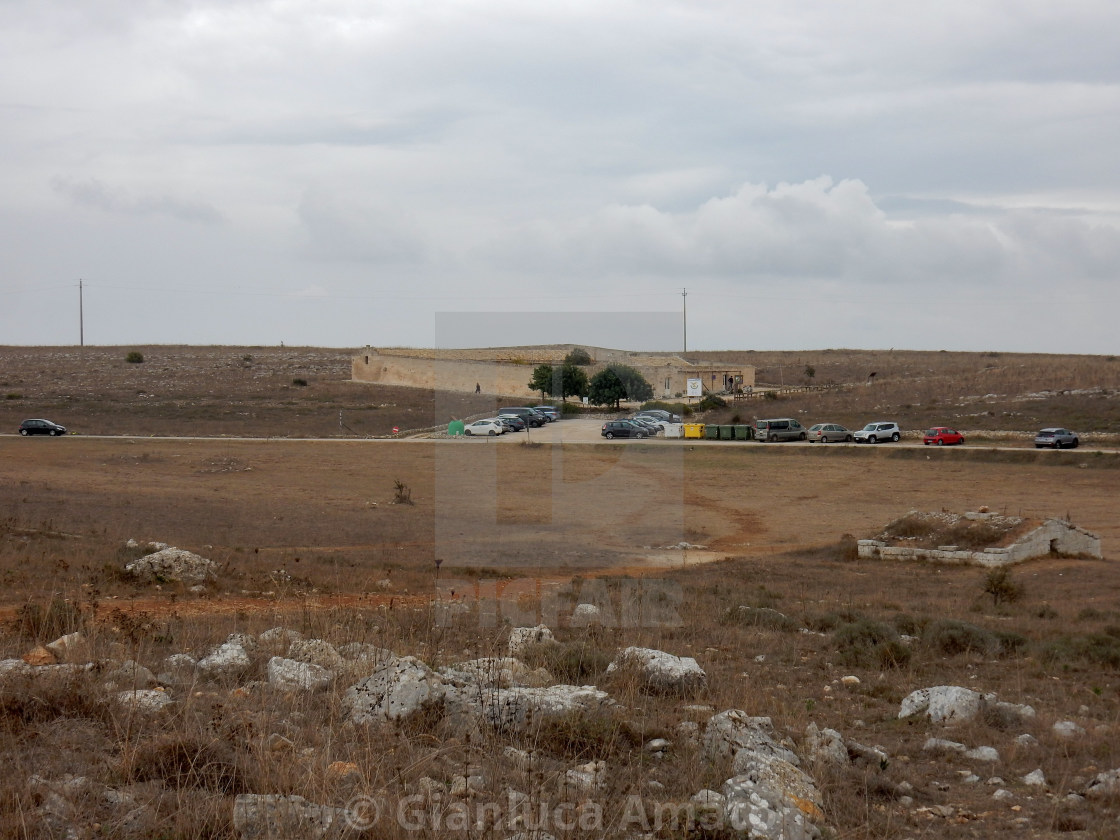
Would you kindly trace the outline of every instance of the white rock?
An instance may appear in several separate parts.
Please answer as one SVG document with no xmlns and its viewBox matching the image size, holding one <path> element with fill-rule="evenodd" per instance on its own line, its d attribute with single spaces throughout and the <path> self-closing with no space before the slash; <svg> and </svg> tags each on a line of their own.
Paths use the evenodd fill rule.
<svg viewBox="0 0 1120 840">
<path fill-rule="evenodd" d="M 63 636 L 45 645 L 46 649 L 50 651 L 60 662 L 71 662 L 81 660 L 87 660 L 89 656 L 88 644 L 81 632 L 74 632 Z"/>
<path fill-rule="evenodd" d="M 693 657 L 679 657 L 659 650 L 639 647 L 628 647 L 620 652 L 607 668 L 607 674 L 613 673 L 627 667 L 635 667 L 646 687 L 656 692 L 685 694 L 700 690 L 706 683 L 706 674 Z"/>
<path fill-rule="evenodd" d="M 662 738 L 655 738 L 657 739 L 652 739 L 644 744 L 643 748 L 646 752 L 659 753 L 667 751 L 672 745 L 670 740 Z"/>
<path fill-rule="evenodd" d="M 1028 733 L 1023 733 L 1014 739 L 1016 745 L 1021 748 L 1030 748 L 1037 747 L 1039 743 L 1037 739 L 1032 735 Z"/>
<path fill-rule="evenodd" d="M 582 603 L 575 606 L 570 619 L 570 626 L 575 628 L 602 625 L 603 621 L 601 611 L 599 607 L 595 605 L 587 603 Z"/>
<path fill-rule="evenodd" d="M 1007 790 L 1002 788 L 995 791 L 992 795 L 993 798 L 999 800 L 1009 800 L 1014 798 L 1014 794 Z"/>
<path fill-rule="evenodd" d="M 1073 721 L 1067 720 L 1055 722 L 1052 726 L 1052 730 L 1055 735 L 1061 738 L 1070 739 L 1085 735 L 1085 729 Z"/>
<path fill-rule="evenodd" d="M 932 737 L 927 740 L 923 746 L 923 751 L 952 752 L 965 753 L 967 748 L 964 744 L 947 740 Z"/>
<path fill-rule="evenodd" d="M 157 685 L 157 680 L 150 670 L 132 660 L 125 660 L 116 667 L 103 674 L 103 679 L 107 687 L 111 690 L 131 690 L 141 688 L 150 688 Z"/>
<path fill-rule="evenodd" d="M 732 709 L 710 717 L 703 732 L 701 750 L 702 756 L 707 762 L 714 763 L 735 757 L 740 751 L 778 757 L 796 766 L 800 766 L 800 759 L 792 750 L 778 742 L 770 717 L 752 717 L 742 710 Z"/>
<path fill-rule="evenodd" d="M 976 761 L 989 762 L 997 762 L 1001 759 L 998 752 L 995 748 L 988 746 L 982 746 L 966 751 L 965 758 Z"/>
<path fill-rule="evenodd" d="M 844 685 L 849 686 L 854 686 L 862 684 L 860 680 L 857 676 L 852 675 L 848 675 L 841 678 L 840 682 Z"/>
<path fill-rule="evenodd" d="M 577 713 L 592 715 L 601 713 L 614 704 L 608 693 L 591 686 L 556 685 L 545 687 L 515 687 L 502 691 L 487 692 L 482 696 L 458 697 L 458 702 L 465 703 L 491 727 L 501 732 L 524 732 L 544 721 Z"/>
<path fill-rule="evenodd" d="M 937 686 L 914 691 L 903 700 L 898 716 L 900 719 L 924 713 L 933 723 L 961 722 L 971 720 L 979 714 L 984 705 L 984 697 L 978 692 L 958 686 Z"/>
<path fill-rule="evenodd" d="M 1040 768 L 1022 777 L 1021 781 L 1026 785 L 1031 786 L 1037 786 L 1041 787 L 1047 784 L 1043 771 Z"/>
<path fill-rule="evenodd" d="M 211 678 L 234 677 L 244 674 L 251 667 L 251 660 L 245 648 L 235 642 L 226 642 L 198 662 L 198 670 L 203 674 Z"/>
<path fill-rule="evenodd" d="M 1120 795 L 1120 768 L 1099 773 L 1089 784 L 1084 792 L 1087 797 L 1097 799 Z"/>
<path fill-rule="evenodd" d="M 344 664 L 344 659 L 335 647 L 328 642 L 318 639 L 300 639 L 292 642 L 288 649 L 287 658 L 294 660 L 314 664 L 328 669 L 337 670 Z"/>
<path fill-rule="evenodd" d="M 116 696 L 119 703 L 137 711 L 145 713 L 156 713 L 174 702 L 173 698 L 169 696 L 166 692 L 153 689 L 138 689 L 119 692 Z"/>
<path fill-rule="evenodd" d="M 333 671 L 315 664 L 278 657 L 272 657 L 267 664 L 267 674 L 269 683 L 283 690 L 293 690 L 318 691 L 327 689 L 336 676 Z"/>
<path fill-rule="evenodd" d="M 806 729 L 804 745 L 805 750 L 813 761 L 836 766 L 846 766 L 849 762 L 849 754 L 848 749 L 840 733 L 832 729 L 819 729 L 816 724 L 811 722 Z"/>
<path fill-rule="evenodd" d="M 581 791 L 588 791 L 605 787 L 606 783 L 606 765 L 604 761 L 598 760 L 570 769 L 565 773 L 564 780 L 567 785 Z"/>
<path fill-rule="evenodd" d="M 176 548 L 166 547 L 153 553 L 126 563 L 125 571 L 134 576 L 157 582 L 170 581 L 178 581 L 197 583 L 212 579 L 216 576 L 216 565 L 211 561 L 191 552 Z"/>
<path fill-rule="evenodd" d="M 433 704 L 443 705 L 451 689 L 449 684 L 420 660 L 410 656 L 396 659 L 379 668 L 370 676 L 347 689 L 343 699 L 344 705 L 349 709 L 352 721 L 356 723 L 403 720 L 417 712 L 423 707 Z"/>
<path fill-rule="evenodd" d="M 556 644 L 556 640 L 550 628 L 542 624 L 535 627 L 519 627 L 511 629 L 507 647 L 508 653 L 512 656 L 516 656 L 532 645 L 541 644 Z"/>
</svg>

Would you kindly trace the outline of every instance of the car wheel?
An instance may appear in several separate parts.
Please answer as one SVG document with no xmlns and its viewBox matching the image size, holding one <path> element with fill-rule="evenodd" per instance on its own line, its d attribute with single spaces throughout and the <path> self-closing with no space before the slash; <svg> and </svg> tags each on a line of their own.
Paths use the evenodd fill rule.
<svg viewBox="0 0 1120 840">
<path fill-rule="evenodd" d="M 50 430 L 48 435 L 53 436 L 57 436 L 58 433 L 57 430 Z"/>
<path fill-rule="evenodd" d="M 467 436 L 472 436 L 472 433 L 470 429 L 466 429 L 464 433 Z"/>
<path fill-rule="evenodd" d="M 1055 450 L 1059 450 L 1062 448 L 1062 444 L 1060 440 L 1055 440 L 1053 447 Z"/>
<path fill-rule="evenodd" d="M 496 431 L 492 429 L 488 431 L 488 435 L 491 436 L 496 436 L 497 432 L 494 432 Z"/>
<path fill-rule="evenodd" d="M 1079 441 L 1076 437 L 1072 442 L 1071 448 L 1077 448 L 1079 445 Z"/>
<path fill-rule="evenodd" d="M 944 444 L 944 440 L 942 439 L 938 439 L 937 444 L 939 446 L 943 446 Z"/>
<path fill-rule="evenodd" d="M 639 432 L 635 435 L 637 439 L 643 439 L 647 436 L 643 433 Z"/>
<path fill-rule="evenodd" d="M 847 435 L 844 439 L 845 442 L 849 442 L 849 443 L 853 441 L 853 439 L 851 435 Z"/>
<path fill-rule="evenodd" d="M 965 441 L 963 437 L 958 441 L 958 445 L 964 445 Z"/>
<path fill-rule="evenodd" d="M 900 439 L 900 434 L 896 432 L 892 434 L 891 439 L 894 442 L 898 442 Z"/>
<path fill-rule="evenodd" d="M 607 432 L 605 435 L 606 439 L 610 440 L 614 438 L 613 432 Z"/>
<path fill-rule="evenodd" d="M 927 446 L 931 444 L 930 443 L 928 440 L 924 440 L 923 443 L 923 444 Z"/>
<path fill-rule="evenodd" d="M 876 436 L 871 436 L 866 440 L 871 444 L 876 444 L 877 440 Z"/>
<path fill-rule="evenodd" d="M 807 437 L 806 433 L 802 432 L 799 436 L 799 440 L 804 441 L 808 438 Z"/>
<path fill-rule="evenodd" d="M 20 435 L 24 436 L 28 436 L 29 433 L 27 429 L 20 429 L 19 431 Z"/>
</svg>

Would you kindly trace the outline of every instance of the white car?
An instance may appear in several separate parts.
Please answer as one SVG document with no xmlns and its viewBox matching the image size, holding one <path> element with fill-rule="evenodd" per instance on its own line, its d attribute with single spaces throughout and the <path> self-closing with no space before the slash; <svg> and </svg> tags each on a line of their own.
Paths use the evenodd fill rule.
<svg viewBox="0 0 1120 840">
<path fill-rule="evenodd" d="M 467 425 L 464 430 L 465 436 L 497 436 L 504 433 L 505 427 L 496 419 L 490 418 L 488 419 L 481 419 Z"/>
<path fill-rule="evenodd" d="M 891 422 L 874 422 L 853 433 L 853 440 L 858 443 L 875 443 L 889 441 L 896 442 L 900 440 L 901 434 L 897 423 Z"/>
</svg>

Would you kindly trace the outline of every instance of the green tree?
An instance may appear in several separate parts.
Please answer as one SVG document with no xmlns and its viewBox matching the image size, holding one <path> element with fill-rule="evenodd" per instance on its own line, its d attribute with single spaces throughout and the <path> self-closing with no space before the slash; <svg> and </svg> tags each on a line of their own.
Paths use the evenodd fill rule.
<svg viewBox="0 0 1120 840">
<path fill-rule="evenodd" d="M 815 367 L 810 364 L 805 367 L 804 371 L 807 381 L 811 383 L 816 373 Z"/>
<path fill-rule="evenodd" d="M 541 364 L 534 369 L 532 377 L 528 385 L 532 390 L 541 392 L 542 400 L 548 395 L 554 394 L 554 370 L 551 364 Z"/>
<path fill-rule="evenodd" d="M 564 364 L 583 366 L 592 364 L 593 360 L 588 351 L 582 348 L 575 348 L 568 353 L 564 360 Z"/>
<path fill-rule="evenodd" d="M 653 394 L 653 387 L 642 375 L 639 371 L 631 367 L 619 364 L 610 366 L 610 368 L 623 385 L 627 399 L 631 401 L 643 402 L 652 398 Z"/>
<path fill-rule="evenodd" d="M 582 397 L 588 394 L 589 382 L 587 374 L 583 369 L 574 364 L 565 363 L 560 371 L 561 379 L 560 393 L 563 400 L 569 396 Z"/>
<path fill-rule="evenodd" d="M 607 368 L 594 375 L 590 380 L 587 395 L 590 402 L 596 405 L 604 406 L 613 405 L 617 408 L 622 400 L 626 397 L 626 388 L 622 381 L 612 369 Z"/>
</svg>

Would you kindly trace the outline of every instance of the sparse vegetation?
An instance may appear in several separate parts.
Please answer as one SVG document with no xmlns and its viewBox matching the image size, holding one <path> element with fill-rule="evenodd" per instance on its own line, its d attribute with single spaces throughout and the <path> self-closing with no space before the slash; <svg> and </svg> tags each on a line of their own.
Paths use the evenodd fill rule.
<svg viewBox="0 0 1120 840">
<path fill-rule="evenodd" d="M 1018 582 L 1014 578 L 1010 568 L 1003 566 L 991 570 L 984 575 L 983 586 L 983 592 L 992 597 L 994 606 L 1003 603 L 1014 603 L 1022 597 L 1025 588 Z"/>
<path fill-rule="evenodd" d="M 142 353 L 138 351 L 131 351 L 126 354 L 125 359 L 127 363 L 134 364 L 144 363 L 145 359 Z"/>
</svg>

